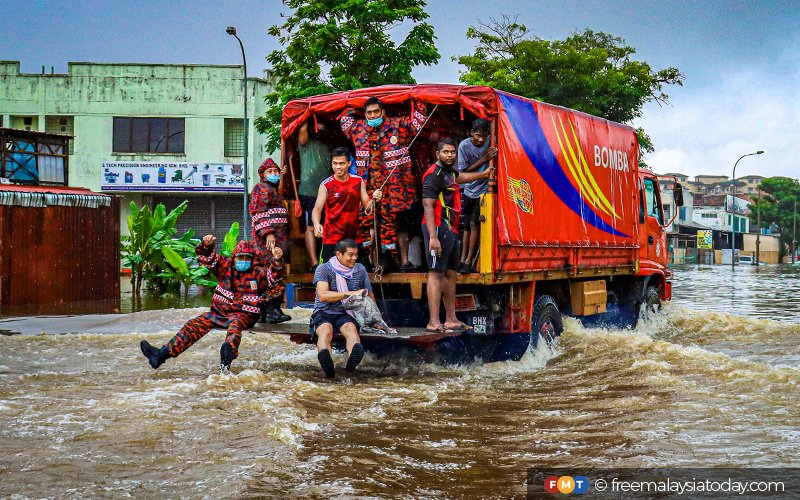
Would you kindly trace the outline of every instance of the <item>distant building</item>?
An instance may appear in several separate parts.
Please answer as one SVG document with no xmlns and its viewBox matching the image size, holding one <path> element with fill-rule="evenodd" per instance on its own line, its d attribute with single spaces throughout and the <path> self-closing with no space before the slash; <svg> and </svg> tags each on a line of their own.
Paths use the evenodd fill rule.
<svg viewBox="0 0 800 500">
<path fill-rule="evenodd" d="M 729 232 L 734 230 L 738 233 L 749 233 L 749 211 L 747 207 L 752 202 L 748 199 L 726 195 L 707 195 L 694 197 L 693 221 L 709 228 Z"/>
<path fill-rule="evenodd" d="M 243 67 L 234 65 L 196 65 L 69 63 L 67 74 L 21 74 L 19 61 L 0 61 L 0 127 L 70 135 L 68 185 L 122 195 L 121 231 L 126 234 L 130 202 L 155 204 L 163 201 L 169 210 L 185 199 L 189 200 L 189 208 L 179 221 L 179 229 L 193 228 L 199 233 L 224 234 L 232 222 L 242 220 L 243 162 Z M 249 123 L 266 112 L 263 96 L 272 89 L 264 79 L 247 78 Z M 256 132 L 250 125 L 248 187 L 252 189 L 256 168 L 266 156 L 266 137 Z"/>
</svg>

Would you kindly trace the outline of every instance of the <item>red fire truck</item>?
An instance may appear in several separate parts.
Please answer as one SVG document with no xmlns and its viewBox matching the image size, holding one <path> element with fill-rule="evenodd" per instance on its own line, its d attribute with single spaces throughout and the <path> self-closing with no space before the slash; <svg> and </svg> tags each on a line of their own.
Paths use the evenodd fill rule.
<svg viewBox="0 0 800 500">
<path fill-rule="evenodd" d="M 454 334 L 429 334 L 423 330 L 428 318 L 425 293 L 427 273 L 394 273 L 371 277 L 377 298 L 389 324 L 399 328 L 398 336 L 363 336 L 364 347 L 379 353 L 406 346 L 421 352 L 439 352 L 452 361 L 480 357 L 487 361 L 518 358 L 532 345 L 543 339 L 549 342 L 562 332 L 562 314 L 593 323 L 635 324 L 643 307 L 655 308 L 671 297 L 671 273 L 667 266 L 665 222 L 656 175 L 638 167 L 638 142 L 633 128 L 570 109 L 531 100 L 485 86 L 430 85 L 391 85 L 293 100 L 285 106 L 282 122 L 282 162 L 294 168 L 293 178 L 300 179 L 296 133 L 303 122 L 332 131 L 326 138 L 330 146 L 351 145 L 338 128 L 340 116 L 349 111 L 361 112 L 368 97 L 377 96 L 384 102 L 387 116 L 411 114 L 415 103 L 426 103 L 428 119 L 410 149 L 417 180 L 434 160 L 435 143 L 440 137 L 466 138 L 473 119 L 486 117 L 492 124 L 491 144 L 499 149 L 489 190 L 480 203 L 480 243 L 476 274 L 458 275 L 457 315 L 475 330 Z M 313 297 L 312 274 L 293 271 L 308 268 L 299 238 L 293 250 L 289 280 L 297 294 Z M 309 332 L 285 324 L 266 329 L 291 335 L 296 342 L 310 342 Z M 676 182 L 675 203 L 683 203 Z"/>
</svg>

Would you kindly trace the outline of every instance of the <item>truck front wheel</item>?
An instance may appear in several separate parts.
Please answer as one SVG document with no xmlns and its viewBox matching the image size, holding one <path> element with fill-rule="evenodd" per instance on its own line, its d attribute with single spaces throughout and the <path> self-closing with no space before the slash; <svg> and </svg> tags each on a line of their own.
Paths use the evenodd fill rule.
<svg viewBox="0 0 800 500">
<path fill-rule="evenodd" d="M 555 301 L 550 295 L 542 295 L 535 301 L 531 324 L 530 347 L 536 349 L 540 336 L 550 346 L 563 331 L 563 323 L 561 314 Z"/>
<path fill-rule="evenodd" d="M 654 286 L 648 286 L 645 292 L 644 297 L 643 305 L 644 309 L 644 314 L 647 315 L 658 313 L 660 311 L 662 303 L 659 295 L 658 288 Z"/>
</svg>

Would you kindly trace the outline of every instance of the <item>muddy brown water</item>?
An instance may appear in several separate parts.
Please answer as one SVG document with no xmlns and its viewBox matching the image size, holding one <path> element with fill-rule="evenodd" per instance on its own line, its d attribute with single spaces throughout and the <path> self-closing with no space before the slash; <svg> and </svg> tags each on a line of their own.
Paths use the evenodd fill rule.
<svg viewBox="0 0 800 500">
<path fill-rule="evenodd" d="M 794 267 L 765 269 L 686 268 L 676 270 L 674 302 L 634 330 L 590 329 L 571 319 L 556 347 L 527 353 L 522 361 L 449 367 L 367 356 L 355 375 L 345 375 L 342 355 L 337 356 L 338 378 L 329 382 L 321 376 L 313 349 L 276 336 L 246 333 L 232 374 L 220 375 L 215 369 L 224 332 L 214 331 L 181 356 L 152 371 L 137 349 L 140 338 L 156 343 L 166 341 L 181 323 L 204 309 L 172 309 L 98 318 L 77 335 L 0 335 L 0 496 L 39 497 L 455 497 L 524 497 L 526 467 L 800 466 L 800 304 L 800 272 Z M 51 331 L 67 319 L 47 318 Z M 733 281 L 738 294 L 732 301 L 727 294 Z M 0 329 L 13 329 L 14 323 L 0 322 Z"/>
</svg>

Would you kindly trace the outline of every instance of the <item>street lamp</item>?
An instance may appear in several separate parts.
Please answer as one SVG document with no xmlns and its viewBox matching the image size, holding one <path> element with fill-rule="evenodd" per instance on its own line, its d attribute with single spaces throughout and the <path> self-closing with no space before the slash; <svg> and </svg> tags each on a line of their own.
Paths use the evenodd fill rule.
<svg viewBox="0 0 800 500">
<path fill-rule="evenodd" d="M 732 182 L 733 190 L 731 212 L 732 210 L 732 227 L 731 250 L 731 261 L 732 271 L 735 267 L 735 241 L 736 213 L 735 208 L 736 182 L 735 171 L 739 161 L 745 157 L 755 155 L 759 155 L 765 152 L 761 150 L 756 151 L 756 152 L 743 155 L 735 162 L 733 169 L 733 176 Z"/>
<path fill-rule="evenodd" d="M 235 26 L 227 26 L 226 33 L 234 37 L 238 40 L 241 50 L 243 62 L 243 84 L 244 106 L 243 124 L 244 126 L 243 141 L 244 145 L 243 178 L 243 186 L 244 190 L 243 199 L 243 219 L 241 235 L 243 235 L 243 239 L 247 239 L 248 235 L 249 218 L 248 209 L 248 158 L 249 154 L 248 143 L 247 92 L 247 72 L 245 51 L 241 39 L 237 36 L 237 32 Z"/>
</svg>

